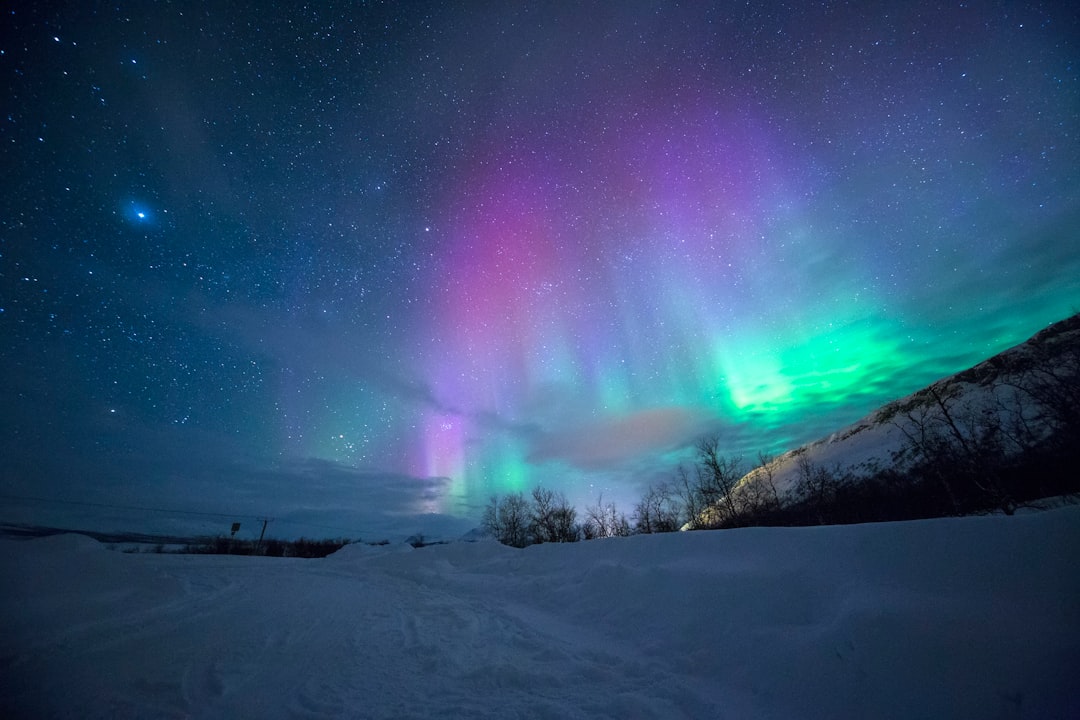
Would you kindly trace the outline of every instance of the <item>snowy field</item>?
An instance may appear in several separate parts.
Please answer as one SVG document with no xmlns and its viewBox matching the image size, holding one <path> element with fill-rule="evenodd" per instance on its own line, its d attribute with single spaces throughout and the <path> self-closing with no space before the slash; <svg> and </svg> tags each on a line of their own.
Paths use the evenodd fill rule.
<svg viewBox="0 0 1080 720">
<path fill-rule="evenodd" d="M 510 549 L 489 541 L 422 548 L 350 546 L 325 560 L 121 554 L 77 535 L 0 542 L 0 684 L 0 717 L 13 718 L 760 718 L 1080 718 L 1080 507 L 1034 514 L 842 527 L 701 532 Z"/>
</svg>

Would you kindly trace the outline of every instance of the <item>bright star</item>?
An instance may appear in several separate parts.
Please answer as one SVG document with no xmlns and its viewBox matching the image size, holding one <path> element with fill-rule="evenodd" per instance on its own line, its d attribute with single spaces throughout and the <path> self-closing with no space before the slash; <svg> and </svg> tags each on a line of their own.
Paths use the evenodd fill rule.
<svg viewBox="0 0 1080 720">
<path fill-rule="evenodd" d="M 123 210 L 124 217 L 131 223 L 141 225 L 148 225 L 154 223 L 155 217 L 155 211 L 140 201 L 128 200 Z"/>
</svg>

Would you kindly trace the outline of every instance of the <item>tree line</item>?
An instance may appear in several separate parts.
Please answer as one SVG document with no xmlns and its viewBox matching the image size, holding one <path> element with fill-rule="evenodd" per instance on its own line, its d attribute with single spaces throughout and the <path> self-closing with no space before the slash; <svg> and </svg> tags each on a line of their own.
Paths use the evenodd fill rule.
<svg viewBox="0 0 1080 720">
<path fill-rule="evenodd" d="M 484 530 L 504 544 L 519 547 L 548 542 L 572 542 L 599 538 L 670 532 L 686 529 L 716 528 L 749 524 L 754 513 L 773 512 L 785 506 L 771 476 L 769 457 L 759 456 L 759 469 L 765 473 L 761 482 L 746 486 L 754 492 L 735 493 L 736 487 L 743 475 L 740 458 L 723 456 L 719 437 L 701 438 L 696 447 L 696 461 L 692 468 L 680 466 L 674 480 L 650 485 L 627 515 L 601 496 L 580 514 L 562 493 L 536 486 L 529 494 L 518 492 L 492 497 L 485 508 L 481 524 Z"/>
<path fill-rule="evenodd" d="M 887 466 L 856 469 L 816 464 L 806 452 L 796 451 L 794 477 L 777 487 L 777 461 L 760 453 L 749 468 L 738 455 L 725 454 L 720 436 L 703 437 L 694 445 L 694 461 L 677 469 L 672 480 L 649 485 L 627 515 L 601 497 L 580 514 L 561 493 L 544 488 L 492 497 L 483 514 L 482 527 L 502 543 L 516 547 L 547 542 L 566 542 L 635 534 L 758 526 L 789 526 L 902 520 L 993 512 L 1011 513 L 1037 500 L 1053 496 L 1080 497 L 1080 345 L 1068 331 L 1080 330 L 1080 315 L 1047 329 L 1019 352 L 1006 353 L 881 409 L 876 422 L 893 426 L 903 439 Z"/>
</svg>

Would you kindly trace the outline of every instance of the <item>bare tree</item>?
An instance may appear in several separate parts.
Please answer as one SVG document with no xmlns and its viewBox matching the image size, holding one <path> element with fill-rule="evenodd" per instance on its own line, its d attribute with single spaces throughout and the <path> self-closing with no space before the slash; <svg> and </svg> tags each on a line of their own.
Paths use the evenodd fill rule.
<svg viewBox="0 0 1080 720">
<path fill-rule="evenodd" d="M 932 458 L 939 454 L 940 436 L 934 428 L 934 416 L 927 405 L 919 405 L 904 412 L 904 420 L 893 420 L 892 424 L 899 429 L 906 439 L 906 449 L 914 455 L 917 462 L 921 462 L 928 472 L 940 486 L 945 495 L 953 514 L 961 514 L 959 497 L 953 486 L 953 479 L 950 473 L 942 472 L 933 466 Z"/>
<path fill-rule="evenodd" d="M 530 510 L 528 501 L 521 492 L 509 494 L 501 498 L 493 496 L 486 507 L 482 519 L 482 527 L 500 542 L 513 547 L 523 548 L 530 543 Z"/>
<path fill-rule="evenodd" d="M 813 514 L 818 524 L 826 524 L 829 506 L 835 499 L 839 483 L 839 479 L 823 467 L 815 464 L 804 452 L 797 460 L 798 476 L 796 487 L 796 493 L 800 500 L 805 503 Z"/>
<path fill-rule="evenodd" d="M 736 486 L 732 492 L 735 497 L 735 504 L 739 509 L 743 520 L 748 523 L 753 523 L 780 509 L 782 504 L 775 484 L 773 458 L 759 451 L 757 465 Z"/>
<path fill-rule="evenodd" d="M 576 511 L 569 503 L 564 495 L 538 486 L 532 492 L 533 499 L 530 522 L 530 532 L 535 542 L 576 542 L 580 536 L 580 530 L 576 523 Z"/>
<path fill-rule="evenodd" d="M 699 439 L 696 447 L 698 460 L 697 481 L 700 500 L 703 506 L 704 526 L 741 525 L 741 512 L 733 492 L 742 476 L 741 467 L 741 458 L 721 455 L 719 436 L 712 436 Z"/>
<path fill-rule="evenodd" d="M 782 505 L 775 483 L 775 479 L 774 458 L 763 452 L 758 452 L 758 465 L 759 471 L 755 483 L 761 486 L 765 495 L 769 509 L 779 509 Z"/>
<path fill-rule="evenodd" d="M 575 508 L 566 503 L 564 498 L 564 504 L 557 506 L 553 514 L 553 524 L 555 529 L 555 533 L 553 539 L 554 542 L 578 542 L 581 538 L 581 528 L 577 521 L 577 512 Z"/>
<path fill-rule="evenodd" d="M 635 507 L 634 514 L 635 530 L 640 533 L 656 533 L 677 531 L 680 527 L 680 515 L 671 487 L 664 482 L 657 485 L 651 485 Z"/>
<path fill-rule="evenodd" d="M 926 401 L 906 412 L 904 422 L 893 422 L 906 437 L 909 449 L 916 459 L 916 471 L 940 484 L 955 515 L 989 503 L 1010 515 L 1015 509 L 1015 504 L 1003 481 L 1002 472 L 1009 462 L 1006 444 L 1010 436 L 1010 428 L 1002 417 L 1007 414 L 1000 404 L 973 405 L 971 401 L 960 403 L 960 388 L 933 385 L 926 389 Z"/>
<path fill-rule="evenodd" d="M 532 503 L 529 529 L 534 542 L 541 543 L 553 541 L 555 533 L 553 516 L 556 500 L 554 491 L 540 487 L 532 489 Z"/>
<path fill-rule="evenodd" d="M 707 506 L 699 485 L 684 465 L 680 464 L 676 472 L 676 478 L 674 488 L 674 492 L 682 506 L 682 514 L 685 521 L 684 526 L 690 529 L 698 529 L 703 526 Z"/>
<path fill-rule="evenodd" d="M 1080 346 L 1074 343 L 1061 347 L 1044 344 L 1032 348 L 1035 357 L 1030 365 L 1010 384 L 1034 401 L 1038 411 L 1038 418 L 1052 442 L 1064 442 L 1072 444 L 1071 439 L 1080 434 Z"/>
<path fill-rule="evenodd" d="M 598 498 L 596 504 L 586 508 L 583 526 L 583 533 L 587 539 L 621 536 L 632 534 L 630 524 L 625 515 L 618 513 L 615 504 L 611 502 L 604 504 L 602 494 Z"/>
</svg>

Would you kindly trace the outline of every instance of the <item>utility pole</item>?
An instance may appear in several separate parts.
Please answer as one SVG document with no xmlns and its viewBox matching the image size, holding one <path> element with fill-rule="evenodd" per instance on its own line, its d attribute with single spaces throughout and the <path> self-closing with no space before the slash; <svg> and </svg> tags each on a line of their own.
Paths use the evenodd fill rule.
<svg viewBox="0 0 1080 720">
<path fill-rule="evenodd" d="M 254 555 L 258 555 L 265 533 L 267 525 L 271 518 L 262 518 L 263 524 L 261 532 L 254 551 Z"/>
</svg>

